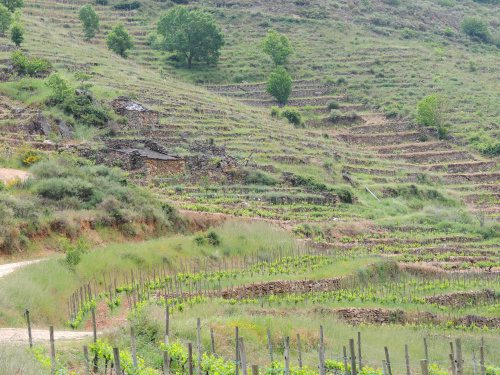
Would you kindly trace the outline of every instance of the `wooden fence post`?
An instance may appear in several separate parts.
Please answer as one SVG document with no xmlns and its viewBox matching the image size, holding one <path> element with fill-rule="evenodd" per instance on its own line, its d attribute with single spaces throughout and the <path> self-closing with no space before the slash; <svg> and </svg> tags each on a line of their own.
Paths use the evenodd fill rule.
<svg viewBox="0 0 500 375">
<path fill-rule="evenodd" d="M 170 318 L 169 305 L 167 301 L 166 305 L 165 314 L 165 336 L 169 336 L 170 324 Z"/>
<path fill-rule="evenodd" d="M 169 375 L 170 373 L 170 361 L 169 357 L 168 352 L 166 349 L 164 352 L 163 350 L 163 371 L 164 375 Z"/>
<path fill-rule="evenodd" d="M 428 361 L 425 359 L 424 359 L 420 361 L 421 367 L 422 375 L 429 375 L 428 368 Z"/>
<path fill-rule="evenodd" d="M 252 365 L 252 375 L 259 375 L 259 370 L 258 365 Z"/>
<path fill-rule="evenodd" d="M 362 362 L 362 357 L 361 336 L 361 332 L 358 331 L 357 335 L 358 353 L 358 362 L 359 370 L 361 371 L 363 367 Z"/>
<path fill-rule="evenodd" d="M 201 332 L 201 322 L 200 318 L 197 318 L 197 350 L 198 354 L 197 363 L 197 375 L 201 375 L 201 371 L 202 351 Z"/>
<path fill-rule="evenodd" d="M 457 375 L 464 375 L 463 368 L 463 360 L 461 343 L 461 339 L 459 338 L 458 337 L 455 341 L 456 358 L 457 370 Z"/>
<path fill-rule="evenodd" d="M 134 368 L 137 368 L 137 356 L 136 339 L 134 329 L 133 327 L 130 328 L 131 340 L 131 350 L 132 360 Z"/>
<path fill-rule="evenodd" d="M 88 348 L 85 344 L 85 346 L 83 346 L 84 359 L 85 365 L 85 375 L 90 375 L 90 362 L 89 357 Z"/>
<path fill-rule="evenodd" d="M 392 375 L 392 370 L 390 360 L 389 352 L 387 347 L 384 347 L 386 362 L 388 373 L 388 375 Z"/>
<path fill-rule="evenodd" d="M 211 350 L 213 355 L 216 355 L 215 345 L 215 341 L 213 328 L 210 328 L 211 344 Z"/>
<path fill-rule="evenodd" d="M 235 327 L 235 374 L 238 375 L 239 373 L 239 362 L 240 358 L 239 347 L 239 328 L 237 327 Z"/>
<path fill-rule="evenodd" d="M 428 364 L 429 360 L 428 347 L 427 338 L 425 337 L 423 338 L 424 346 L 424 352 L 425 358 L 427 361 Z"/>
<path fill-rule="evenodd" d="M 480 369 L 481 375 L 485 375 L 486 373 L 485 369 L 484 356 L 484 346 L 481 346 L 480 349 Z"/>
<path fill-rule="evenodd" d="M 189 375 L 193 375 L 193 369 L 192 352 L 192 343 L 188 343 L 188 367 Z"/>
<path fill-rule="evenodd" d="M 454 355 L 454 353 L 450 353 L 449 355 L 451 370 L 452 375 L 456 375 L 456 365 Z"/>
<path fill-rule="evenodd" d="M 344 375 L 349 375 L 348 365 L 348 361 L 347 354 L 346 346 L 343 346 L 343 357 L 344 371 Z"/>
<path fill-rule="evenodd" d="M 28 308 L 27 310 L 26 308 L 25 313 L 27 324 L 28 331 L 29 347 L 31 348 L 33 347 L 33 343 L 31 325 L 30 318 L 30 314 Z"/>
<path fill-rule="evenodd" d="M 320 333 L 319 352 L 319 371 L 320 375 L 324 375 L 326 374 L 325 367 L 325 363 L 324 352 L 325 354 L 324 347 L 324 336 L 323 327 L 321 324 L 320 329 Z"/>
<path fill-rule="evenodd" d="M 120 362 L 120 358 L 119 349 L 117 348 L 113 348 L 114 363 L 115 371 L 116 375 L 122 375 Z"/>
<path fill-rule="evenodd" d="M 352 375 L 357 375 L 356 362 L 355 348 L 354 343 L 354 339 L 349 339 L 350 352 L 351 358 L 351 371 Z"/>
<path fill-rule="evenodd" d="M 410 363 L 409 352 L 408 346 L 409 345 L 405 344 L 405 357 L 406 373 L 407 375 L 411 375 Z"/>
<path fill-rule="evenodd" d="M 301 370 L 303 366 L 302 359 L 302 354 L 301 347 L 300 334 L 297 334 L 297 339 L 298 357 L 298 361 L 299 367 Z"/>
<path fill-rule="evenodd" d="M 248 375 L 247 363 L 246 358 L 246 354 L 245 349 L 244 342 L 243 338 L 240 338 L 239 348 L 240 350 L 240 355 L 241 363 L 242 375 Z"/>
<path fill-rule="evenodd" d="M 54 327 L 50 325 L 49 330 L 50 349 L 51 365 L 51 375 L 53 375 L 55 372 L 56 365 L 55 348 L 54 329 Z"/>
<path fill-rule="evenodd" d="M 284 349 L 285 371 L 285 375 L 290 375 L 290 351 L 289 342 L 289 338 L 287 335 L 284 340 Z"/>
<path fill-rule="evenodd" d="M 268 346 L 270 358 L 271 363 L 275 362 L 274 361 L 273 354 L 273 350 L 271 338 L 271 333 L 269 327 L 267 330 L 267 336 Z"/>
<path fill-rule="evenodd" d="M 97 332 L 96 321 L 95 310 L 94 306 L 91 310 L 92 319 L 93 335 L 93 342 L 96 343 L 97 339 Z"/>
</svg>

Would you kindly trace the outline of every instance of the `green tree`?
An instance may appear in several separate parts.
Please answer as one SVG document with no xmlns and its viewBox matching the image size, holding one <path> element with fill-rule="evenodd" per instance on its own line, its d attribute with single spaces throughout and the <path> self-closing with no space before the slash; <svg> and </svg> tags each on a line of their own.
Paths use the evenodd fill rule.
<svg viewBox="0 0 500 375">
<path fill-rule="evenodd" d="M 290 75 L 284 67 L 278 66 L 269 76 L 267 84 L 267 92 L 271 95 L 276 98 L 279 103 L 283 105 L 286 104 L 291 93 L 292 83 L 292 79 Z"/>
<path fill-rule="evenodd" d="M 281 34 L 274 30 L 270 30 L 266 36 L 262 41 L 262 47 L 263 51 L 271 57 L 275 65 L 283 65 L 286 61 L 290 54 L 293 53 L 293 48 L 289 40 L 286 35 Z"/>
<path fill-rule="evenodd" d="M 2 4 L 0 4 L 0 36 L 4 36 L 6 31 L 8 30 L 12 21 L 12 17 L 7 7 Z"/>
<path fill-rule="evenodd" d="M 89 40 L 95 37 L 96 32 L 99 30 L 99 18 L 91 4 L 87 4 L 80 9 L 79 14 L 79 18 L 83 25 L 85 37 L 86 40 Z"/>
<path fill-rule="evenodd" d="M 442 127 L 444 122 L 445 102 L 443 98 L 436 94 L 432 94 L 425 97 L 417 104 L 417 117 L 416 119 L 419 124 L 426 126 L 438 128 L 438 129 Z"/>
<path fill-rule="evenodd" d="M 13 24 L 10 30 L 11 34 L 11 39 L 14 44 L 18 47 L 21 45 L 24 40 L 24 31 L 23 27 L 19 24 L 15 23 L 17 24 Z"/>
<path fill-rule="evenodd" d="M 127 31 L 122 24 L 117 24 L 107 36 L 107 44 L 108 48 L 123 57 L 127 57 L 127 51 L 133 47 L 133 42 L 131 37 Z"/>
<path fill-rule="evenodd" d="M 22 0 L 0 0 L 0 3 L 6 6 L 9 10 L 9 11 L 13 12 L 18 8 L 20 8 L 24 6 L 24 1 Z"/>
<path fill-rule="evenodd" d="M 224 37 L 219 27 L 211 15 L 198 10 L 190 10 L 182 6 L 176 6 L 163 15 L 160 19 L 157 26 L 158 33 L 163 37 L 162 48 L 167 51 L 176 52 L 181 55 L 186 59 L 188 68 L 191 68 L 194 60 L 200 60 L 204 61 L 208 64 L 217 62 L 220 56 L 220 49 L 224 44 Z"/>
<path fill-rule="evenodd" d="M 474 17 L 468 17 L 463 20 L 461 27 L 462 31 L 470 37 L 478 39 L 484 42 L 491 42 L 491 35 L 488 28 L 488 24 L 484 21 L 478 18 Z"/>
<path fill-rule="evenodd" d="M 51 100 L 57 103 L 62 103 L 67 97 L 71 95 L 72 90 L 67 80 L 62 77 L 57 73 L 52 73 L 46 81 L 46 85 L 51 89 Z"/>
</svg>

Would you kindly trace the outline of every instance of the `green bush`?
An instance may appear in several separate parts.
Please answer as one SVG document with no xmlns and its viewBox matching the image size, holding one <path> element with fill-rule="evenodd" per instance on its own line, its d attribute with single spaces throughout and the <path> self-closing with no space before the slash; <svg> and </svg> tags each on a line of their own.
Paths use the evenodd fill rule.
<svg viewBox="0 0 500 375">
<path fill-rule="evenodd" d="M 42 197 L 53 200 L 61 200 L 67 197 L 74 197 L 84 202 L 88 202 L 96 198 L 96 189 L 91 183 L 79 178 L 73 177 L 67 177 L 65 178 L 53 178 L 38 182 L 35 186 L 36 193 Z"/>
<path fill-rule="evenodd" d="M 443 126 L 444 119 L 444 115 L 446 103 L 442 97 L 436 94 L 432 94 L 425 97 L 417 104 L 417 110 L 416 121 L 421 125 L 432 127 L 439 128 Z"/>
<path fill-rule="evenodd" d="M 31 58 L 28 57 L 20 51 L 16 51 L 12 53 L 11 58 L 14 70 L 20 75 L 37 76 L 42 75 L 50 71 L 52 65 L 47 60 L 40 58 L 35 57 Z"/>
<path fill-rule="evenodd" d="M 284 67 L 278 66 L 269 76 L 267 84 L 266 91 L 276 99 L 282 105 L 286 104 L 291 93 L 292 85 L 292 79 L 290 75 Z"/>
<path fill-rule="evenodd" d="M 3 36 L 8 29 L 9 29 L 12 19 L 9 9 L 2 4 L 0 2 L 0 36 Z"/>
<path fill-rule="evenodd" d="M 127 11 L 139 9 L 141 7 L 141 3 L 138 1 L 133 1 L 131 2 L 121 2 L 114 5 L 113 6 L 114 9 L 119 10 L 129 10 Z"/>
<path fill-rule="evenodd" d="M 107 36 L 106 41 L 108 48 L 117 54 L 123 57 L 127 57 L 127 51 L 133 47 L 133 42 L 132 38 L 127 31 L 123 25 L 124 24 L 117 24 Z"/>
<path fill-rule="evenodd" d="M 24 39 L 24 29 L 20 24 L 16 23 L 14 24 L 13 24 L 10 30 L 12 43 L 13 42 L 18 48 L 23 43 Z"/>
<path fill-rule="evenodd" d="M 340 108 L 340 104 L 338 102 L 334 101 L 330 101 L 327 105 L 327 108 L 330 110 L 334 110 L 335 108 L 335 110 Z"/>
<path fill-rule="evenodd" d="M 303 124 L 301 113 L 296 109 L 287 107 L 288 108 L 284 108 L 281 112 L 281 116 L 287 119 L 289 122 L 297 127 L 302 126 Z"/>
<path fill-rule="evenodd" d="M 487 43 L 492 41 L 491 35 L 489 31 L 488 24 L 480 18 L 472 17 L 468 17 L 463 20 L 461 27 L 462 31 L 470 37 Z"/>
<path fill-rule="evenodd" d="M 16 9 L 24 6 L 24 1 L 22 0 L 0 0 L 0 4 L 2 4 L 6 6 L 9 10 L 11 12 L 15 12 Z"/>
<path fill-rule="evenodd" d="M 86 4 L 80 9 L 79 14 L 79 18 L 83 25 L 85 37 L 86 40 L 90 40 L 95 37 L 96 32 L 99 30 L 99 18 L 92 5 Z"/>
<path fill-rule="evenodd" d="M 273 61 L 275 65 L 283 65 L 293 51 L 293 49 L 289 40 L 285 35 L 281 34 L 274 30 L 270 30 L 262 42 L 262 48 L 265 53 L 270 56 Z"/>
<path fill-rule="evenodd" d="M 244 180 L 245 184 L 254 185 L 265 185 L 269 186 L 276 185 L 278 181 L 272 176 L 264 172 L 257 170 L 245 170 L 243 171 L 244 175 Z"/>
</svg>

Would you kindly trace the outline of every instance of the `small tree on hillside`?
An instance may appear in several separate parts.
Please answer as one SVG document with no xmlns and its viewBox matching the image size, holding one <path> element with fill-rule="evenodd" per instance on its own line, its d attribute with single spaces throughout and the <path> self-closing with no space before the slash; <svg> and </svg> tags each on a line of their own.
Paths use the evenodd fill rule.
<svg viewBox="0 0 500 375">
<path fill-rule="evenodd" d="M 204 61 L 208 64 L 217 62 L 220 56 L 220 49 L 224 44 L 224 40 L 222 32 L 211 15 L 198 10 L 190 10 L 182 6 L 176 6 L 162 16 L 159 21 L 157 27 L 158 32 L 163 38 L 162 48 L 167 51 L 176 52 L 185 57 L 189 69 L 195 59 Z"/>
<path fill-rule="evenodd" d="M 13 24 L 10 30 L 12 42 L 18 47 L 23 43 L 24 39 L 24 31 L 23 27 L 19 24 L 15 23 L 17 24 Z"/>
<path fill-rule="evenodd" d="M 262 42 L 263 51 L 271 57 L 275 65 L 283 65 L 286 61 L 288 57 L 293 51 L 293 49 L 289 40 L 286 35 L 281 34 L 274 30 L 270 30 Z"/>
<path fill-rule="evenodd" d="M 439 128 L 443 127 L 444 121 L 445 106 L 445 102 L 443 98 L 436 94 L 432 94 L 425 97 L 417 104 L 417 122 L 422 125 L 432 127 Z"/>
<path fill-rule="evenodd" d="M 0 0 L 0 4 L 2 4 L 6 6 L 9 10 L 9 11 L 13 12 L 18 8 L 20 8 L 24 6 L 24 1 L 22 0 Z"/>
<path fill-rule="evenodd" d="M 133 42 L 131 37 L 127 31 L 122 24 L 117 24 L 113 29 L 107 36 L 107 44 L 108 48 L 123 57 L 127 57 L 127 51 L 133 47 Z"/>
<path fill-rule="evenodd" d="M 286 104 L 291 93 L 292 83 L 292 79 L 290 75 L 284 67 L 278 66 L 269 76 L 267 84 L 267 92 L 274 97 L 275 97 L 278 102 L 283 105 Z"/>
<path fill-rule="evenodd" d="M 2 4 L 0 4 L 0 36 L 4 36 L 6 31 L 8 30 L 12 21 L 12 17 L 7 7 Z"/>
<path fill-rule="evenodd" d="M 470 37 L 475 38 L 487 43 L 491 41 L 491 35 L 488 28 L 488 24 L 484 21 L 478 18 L 472 17 L 468 17 L 463 20 L 461 25 L 462 31 Z"/>
<path fill-rule="evenodd" d="M 83 25 L 85 37 L 86 40 L 89 40 L 95 37 L 96 32 L 99 30 L 99 18 L 91 4 L 87 4 L 80 9 L 79 14 L 79 18 Z"/>
</svg>

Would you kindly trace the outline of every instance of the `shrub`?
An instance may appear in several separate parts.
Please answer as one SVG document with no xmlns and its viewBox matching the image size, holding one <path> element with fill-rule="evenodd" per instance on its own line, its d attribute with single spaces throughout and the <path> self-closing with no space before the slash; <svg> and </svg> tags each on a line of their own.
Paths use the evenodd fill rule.
<svg viewBox="0 0 500 375">
<path fill-rule="evenodd" d="M 91 4 L 87 4 L 80 9 L 79 14 L 79 18 L 83 25 L 85 38 L 87 40 L 94 38 L 96 33 L 99 29 L 99 18 Z"/>
<path fill-rule="evenodd" d="M 438 128 L 443 125 L 443 121 L 445 106 L 445 102 L 443 98 L 436 94 L 432 94 L 425 97 L 417 104 L 417 114 L 416 118 L 417 122 L 421 125 Z"/>
<path fill-rule="evenodd" d="M 278 181 L 272 176 L 264 172 L 257 170 L 245 170 L 243 171 L 244 175 L 244 180 L 245 184 L 260 185 L 268 185 L 266 186 L 276 185 Z"/>
<path fill-rule="evenodd" d="M 51 64 L 47 60 L 40 58 L 30 58 L 25 55 L 20 51 L 13 52 L 11 57 L 13 66 L 16 72 L 20 75 L 36 76 L 48 72 L 51 68 Z"/>
<path fill-rule="evenodd" d="M 23 27 L 20 24 L 17 23 L 13 24 L 10 30 L 12 42 L 18 47 L 23 43 L 24 39 L 24 31 Z"/>
<path fill-rule="evenodd" d="M 491 35 L 488 28 L 488 24 L 484 21 L 478 18 L 474 17 L 468 17 L 463 20 L 461 27 L 462 31 L 470 37 L 485 42 L 491 42 Z"/>
<path fill-rule="evenodd" d="M 117 10 L 135 10 L 140 8 L 141 7 L 141 3 L 138 1 L 134 1 L 130 2 L 122 2 L 114 5 L 113 8 Z"/>
<path fill-rule="evenodd" d="M 285 118 L 292 124 L 296 126 L 300 126 L 303 125 L 302 117 L 300 112 L 297 109 L 293 108 L 286 108 L 281 112 L 281 116 Z"/>
<path fill-rule="evenodd" d="M 338 109 L 340 108 L 340 104 L 338 102 L 334 101 L 330 101 L 327 105 L 327 108 L 330 110 Z"/>
<path fill-rule="evenodd" d="M 286 61 L 289 56 L 293 51 L 293 49 L 289 40 L 285 35 L 281 34 L 274 30 L 270 30 L 262 42 L 262 48 L 264 52 L 270 56 L 273 61 L 275 65 L 283 65 Z"/>
<path fill-rule="evenodd" d="M 108 5 L 109 3 L 109 1 L 107 0 L 95 0 L 95 4 L 98 5 Z"/>
<path fill-rule="evenodd" d="M 62 103 L 67 97 L 71 95 L 71 89 L 67 81 L 63 78 L 57 73 L 53 73 L 46 81 L 46 85 L 52 90 L 51 96 L 51 100 L 57 103 Z"/>
<path fill-rule="evenodd" d="M 9 29 L 12 19 L 9 9 L 7 7 L 0 3 L 0 36 L 4 36 L 6 31 Z"/>
<path fill-rule="evenodd" d="M 224 38 L 221 30 L 211 15 L 199 10 L 191 10 L 182 6 L 176 6 L 163 15 L 160 19 L 157 25 L 157 31 L 163 38 L 162 48 L 167 51 L 175 52 L 186 59 L 188 68 L 191 68 L 193 61 L 204 61 L 208 64 L 218 62 L 220 55 L 220 50 L 224 43 Z"/>
<path fill-rule="evenodd" d="M 68 177 L 64 178 L 53 178 L 38 182 L 35 187 L 35 191 L 40 196 L 52 200 L 61 200 L 67 197 L 75 197 L 84 202 L 90 202 L 95 196 L 95 188 L 91 183 L 76 177 Z"/>
<path fill-rule="evenodd" d="M 279 118 L 281 114 L 281 112 L 279 108 L 280 107 L 274 106 L 272 106 L 271 109 L 271 116 L 275 118 Z"/>
<path fill-rule="evenodd" d="M 269 76 L 266 89 L 269 94 L 276 98 L 279 103 L 283 105 L 286 104 L 291 93 L 292 85 L 292 79 L 290 75 L 284 67 L 278 66 Z"/>
<path fill-rule="evenodd" d="M 10 12 L 14 12 L 17 8 L 20 8 L 24 6 L 24 1 L 22 0 L 0 0 L 0 4 L 2 4 L 8 8 Z"/>
<path fill-rule="evenodd" d="M 42 159 L 41 153 L 33 150 L 28 150 L 22 154 L 21 159 L 22 164 L 27 167 L 34 165 Z"/>
<path fill-rule="evenodd" d="M 123 57 L 127 57 L 127 51 L 133 47 L 133 42 L 131 37 L 123 25 L 124 24 L 117 24 L 108 35 L 106 41 L 108 48 L 119 55 Z"/>
</svg>

